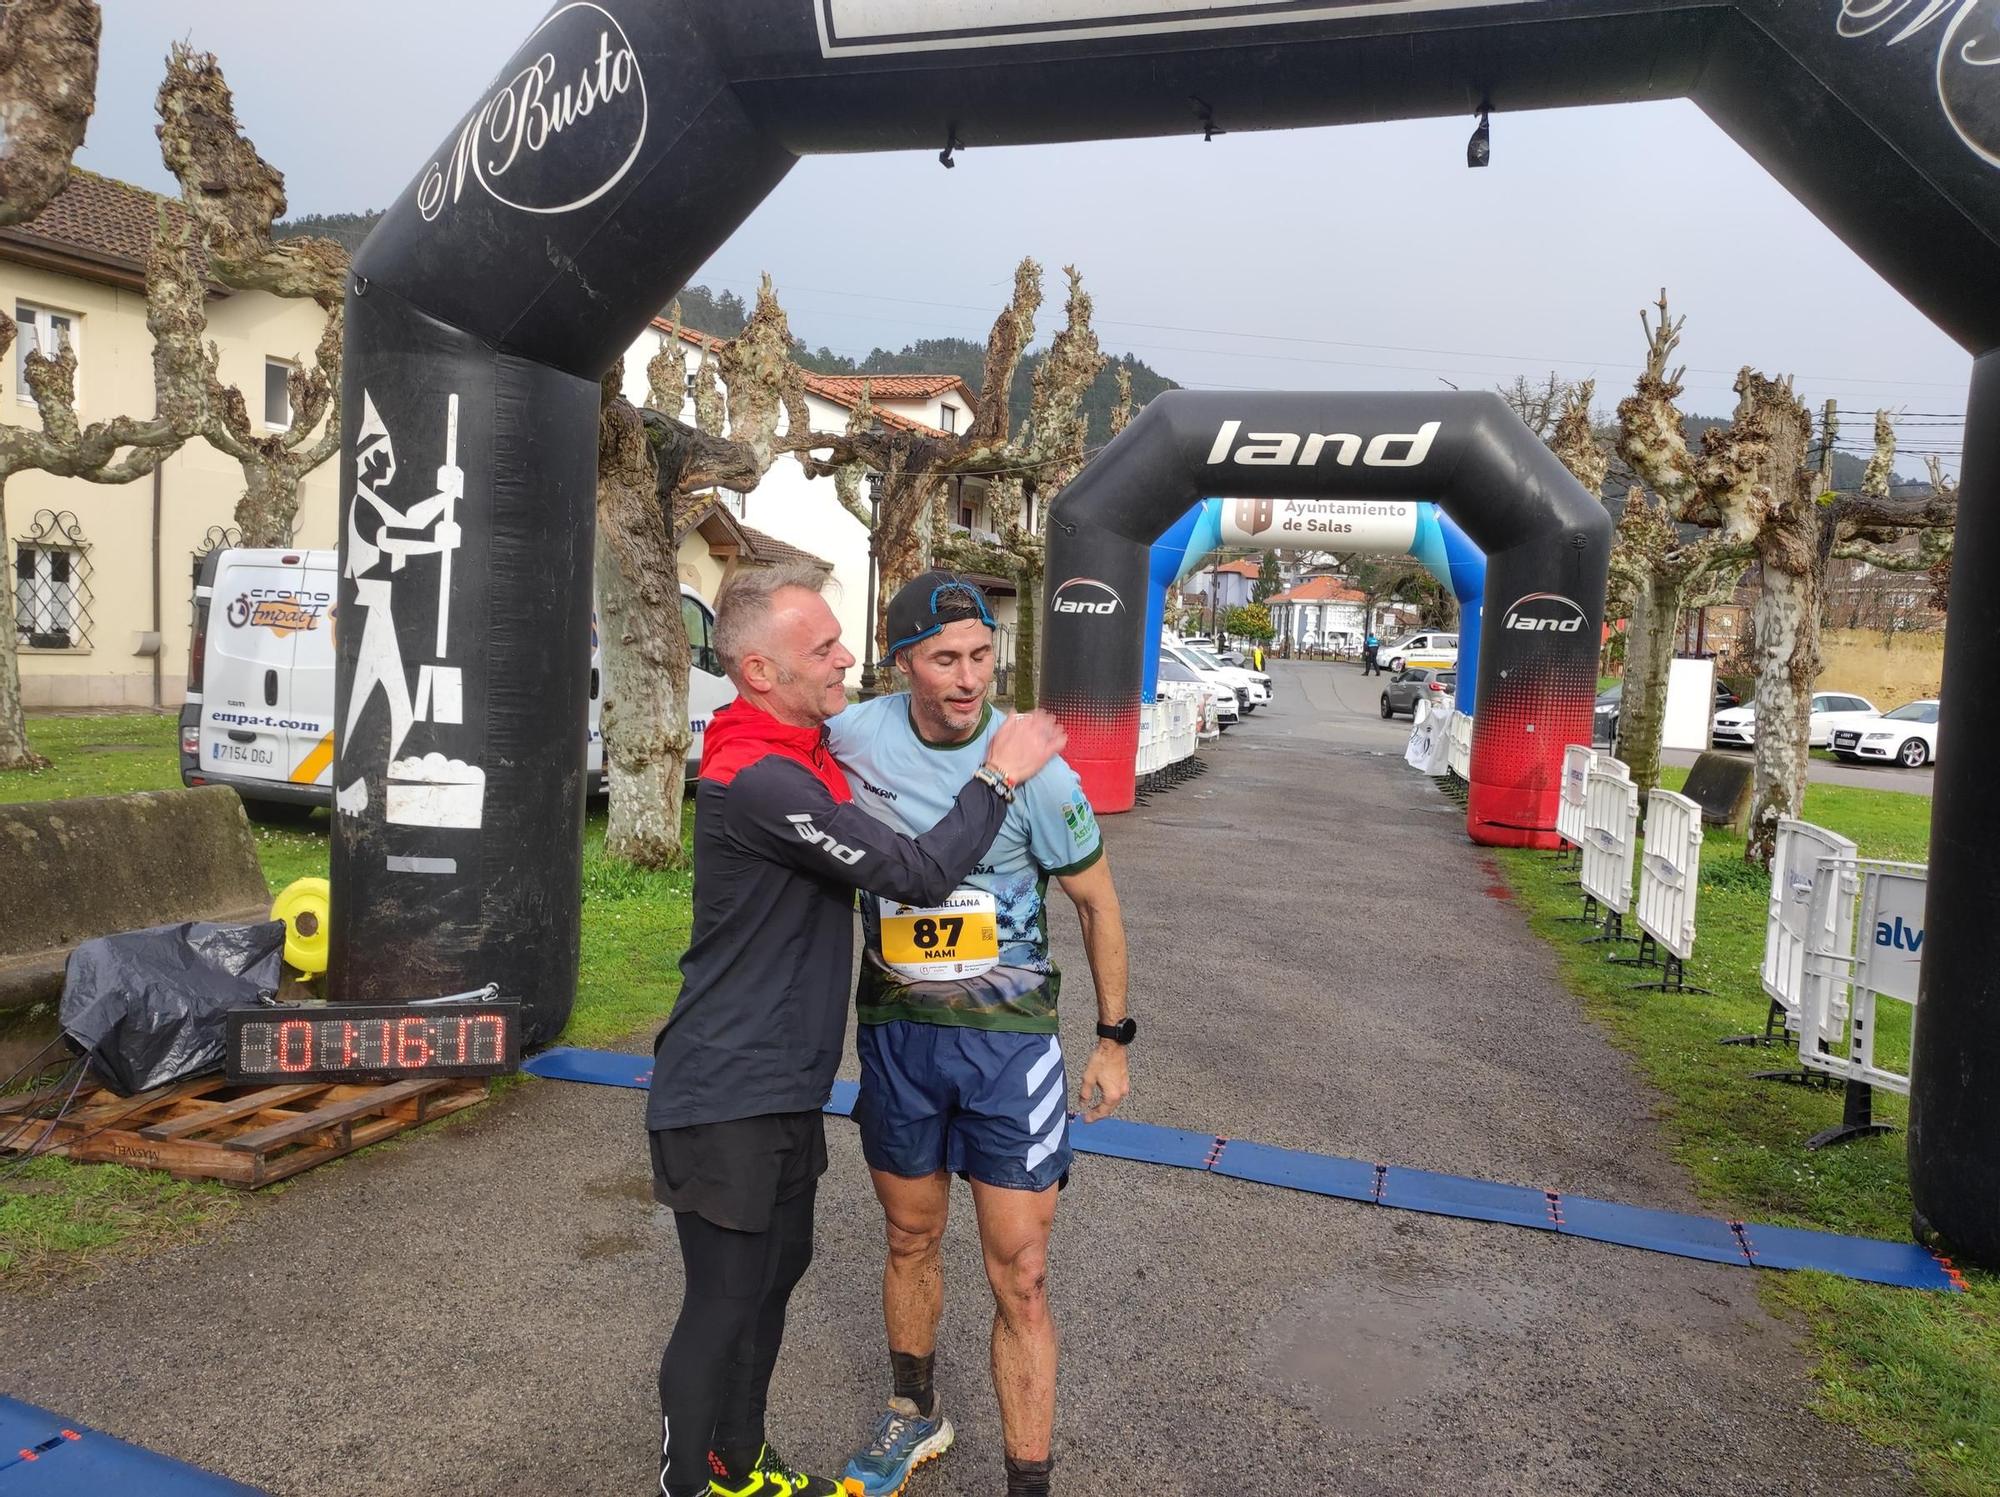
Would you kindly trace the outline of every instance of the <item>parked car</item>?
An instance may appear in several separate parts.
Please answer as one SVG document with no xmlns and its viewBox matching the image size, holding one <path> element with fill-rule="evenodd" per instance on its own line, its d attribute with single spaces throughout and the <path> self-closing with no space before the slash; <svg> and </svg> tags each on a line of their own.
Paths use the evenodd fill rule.
<svg viewBox="0 0 2000 1497">
<path fill-rule="evenodd" d="M 1378 652 L 1378 661 L 1391 672 L 1401 672 L 1407 665 L 1442 669 L 1456 667 L 1459 641 L 1456 632 L 1423 631 L 1411 634 L 1393 643 L 1383 645 Z"/>
<path fill-rule="evenodd" d="M 1831 735 L 1831 748 L 1836 757 L 1849 762 L 1894 762 L 1906 768 L 1919 768 L 1936 760 L 1939 713 L 1939 702 L 1933 698 L 1914 701 L 1881 716 L 1836 728 Z"/>
<path fill-rule="evenodd" d="M 1815 747 L 1828 746 L 1835 731 L 1881 715 L 1865 698 L 1844 693 L 1820 692 L 1813 695 L 1810 706 L 1809 744 Z M 1748 748 L 1755 744 L 1755 704 L 1746 704 L 1717 714 L 1713 723 L 1713 739 L 1716 746 Z"/>
<path fill-rule="evenodd" d="M 1231 687 L 1199 671 L 1173 654 L 1163 650 L 1159 663 L 1158 680 L 1197 684 L 1208 692 L 1217 721 L 1222 728 L 1241 720 L 1241 714 L 1237 694 Z"/>
<path fill-rule="evenodd" d="M 1383 689 L 1380 699 L 1381 718 L 1390 719 L 1399 714 L 1414 718 L 1417 702 L 1429 696 L 1451 701 L 1456 685 L 1456 670 L 1411 667 L 1398 672 Z"/>
<path fill-rule="evenodd" d="M 1272 682 L 1268 675 L 1225 665 L 1206 649 L 1183 642 L 1168 642 L 1162 644 L 1162 656 L 1172 652 L 1185 664 L 1200 674 L 1216 679 L 1236 692 L 1239 706 L 1245 715 L 1271 700 Z"/>
<path fill-rule="evenodd" d="M 1593 741 L 1609 744 L 1616 741 L 1622 698 L 1622 681 L 1600 692 L 1595 699 L 1593 726 Z M 1714 698 L 1714 710 L 1718 712 L 1738 706 L 1741 699 L 1727 684 L 1718 679 L 1715 683 Z"/>
</svg>

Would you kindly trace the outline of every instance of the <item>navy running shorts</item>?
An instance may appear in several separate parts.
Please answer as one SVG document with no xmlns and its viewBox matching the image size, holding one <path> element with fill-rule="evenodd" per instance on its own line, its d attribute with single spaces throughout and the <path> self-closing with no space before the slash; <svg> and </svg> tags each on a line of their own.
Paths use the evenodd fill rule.
<svg viewBox="0 0 2000 1497">
<path fill-rule="evenodd" d="M 855 1116 L 869 1167 L 901 1177 L 918 1178 L 945 1170 L 997 1187 L 1041 1191 L 1066 1180 L 1071 1160 L 1066 1080 L 1058 1037 L 904 1021 L 858 1025 L 857 1045 L 862 1071 Z"/>
</svg>

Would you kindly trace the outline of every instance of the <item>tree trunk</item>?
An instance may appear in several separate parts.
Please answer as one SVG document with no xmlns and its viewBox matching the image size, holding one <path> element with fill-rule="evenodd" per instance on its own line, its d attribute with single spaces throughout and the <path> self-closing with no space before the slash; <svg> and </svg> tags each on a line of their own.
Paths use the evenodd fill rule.
<svg viewBox="0 0 2000 1497">
<path fill-rule="evenodd" d="M 1768 868 L 1774 851 L 1778 820 L 1799 816 L 1809 760 L 1810 701 L 1820 662 L 1818 612 L 1812 593 L 1810 566 L 1796 571 L 1775 568 L 1767 558 L 1754 613 L 1756 628 L 1756 684 L 1755 783 L 1746 859 Z"/>
<path fill-rule="evenodd" d="M 1643 804 L 1657 784 L 1667 688 L 1675 642 L 1675 629 L 1686 582 L 1674 573 L 1651 572 L 1633 589 L 1633 603 L 1626 633 L 1626 657 L 1619 711 L 1617 751 L 1629 769 Z"/>
<path fill-rule="evenodd" d="M 13 588 L 14 570 L 11 564 L 0 565 L 0 770 L 47 768 L 50 761 L 34 752 L 27 743 L 19 669 Z M 5 549 L 5 479 L 0 477 L 0 563 L 12 563 Z"/>
<path fill-rule="evenodd" d="M 242 547 L 277 547 L 289 544 L 292 524 L 299 502 L 299 474 L 282 465 L 259 461 L 242 463 L 246 486 L 233 515 Z"/>
<path fill-rule="evenodd" d="M 1017 606 L 1013 699 L 1016 711 L 1029 712 L 1037 708 L 1039 639 L 1038 632 L 1038 617 L 1042 580 L 1042 569 L 1023 564 L 1016 572 Z"/>
<path fill-rule="evenodd" d="M 601 417 L 596 571 L 602 679 L 602 723 L 610 798 L 606 853 L 647 869 L 679 867 L 685 863 L 680 824 L 686 756 L 692 740 L 688 724 L 689 641 L 679 599 L 677 559 L 659 499 L 644 427 L 631 405 L 619 400 L 608 403 Z"/>
</svg>

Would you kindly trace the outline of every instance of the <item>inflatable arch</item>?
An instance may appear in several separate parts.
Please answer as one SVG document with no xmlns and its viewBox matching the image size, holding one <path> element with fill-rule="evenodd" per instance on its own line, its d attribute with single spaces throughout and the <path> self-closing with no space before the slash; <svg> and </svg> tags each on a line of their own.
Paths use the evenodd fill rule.
<svg viewBox="0 0 2000 1497">
<path fill-rule="evenodd" d="M 1156 539 L 1151 547 L 1144 638 L 1151 643 L 1161 639 L 1167 592 L 1220 547 L 1297 548 L 1352 554 L 1411 555 L 1450 590 L 1460 609 L 1457 710 L 1469 714 L 1475 711 L 1477 666 L 1484 600 L 1485 554 L 1439 506 L 1429 501 L 1205 499 L 1193 507 Z M 1159 650 L 1151 644 L 1145 649 L 1141 701 L 1152 701 L 1156 693 Z"/>
<path fill-rule="evenodd" d="M 1155 543 L 1205 488 L 1257 489 L 1244 532 L 1261 536 L 1326 502 L 1435 499 L 1484 555 L 1484 613 L 1499 624 L 1459 675 L 1477 677 L 1468 831 L 1484 845 L 1551 845 L 1564 746 L 1590 737 L 1611 533 L 1609 514 L 1494 393 L 1212 394 L 1174 391 L 1157 398 L 1058 496 L 1049 510 L 1042 699 L 1070 729 L 1068 756 L 1100 813 L 1131 807 L 1145 663 L 1157 650 L 1151 600 Z M 1198 506 L 1189 539 L 1198 541 L 1206 506 Z M 1233 508 L 1217 524 L 1236 525 Z"/>
<path fill-rule="evenodd" d="M 413 177 L 356 257 L 347 303 L 330 982 L 340 997 L 361 1002 L 499 983 L 525 1001 L 531 1043 L 561 1030 L 575 990 L 598 380 L 647 322 L 805 153 L 898 149 L 930 152 L 1091 138 L 1180 135 L 1196 150 L 1210 126 L 1231 130 L 1226 149 L 1255 149 L 1247 131 L 1426 116 L 1688 96 L 1940 327 L 1975 354 L 1958 545 L 1961 576 L 2000 568 L 2000 275 L 2000 82 L 1984 0 L 1003 0 L 949 7 L 911 0 L 563 0 L 552 8 Z M 2000 877 L 2000 815 L 1981 755 L 1968 751 L 1939 761 L 1924 987 L 1916 1023 L 1910 1150 L 1917 1209 L 1981 1263 L 2000 1260 L 2000 924 L 1989 911 Z M 1968 589 L 1954 600 L 1944 669 L 1954 741 L 1970 747 L 2000 734 L 2000 589 Z M 1481 717 L 1493 713 L 1491 641 Z M 1292 430 L 1329 430 L 1308 410 Z M 1138 680 L 1130 643 L 1119 680 Z"/>
</svg>

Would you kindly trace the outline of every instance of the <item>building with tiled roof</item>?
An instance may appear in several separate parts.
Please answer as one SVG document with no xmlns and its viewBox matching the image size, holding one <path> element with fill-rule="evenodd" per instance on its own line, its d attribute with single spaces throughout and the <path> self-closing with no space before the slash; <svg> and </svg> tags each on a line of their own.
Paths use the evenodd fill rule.
<svg viewBox="0 0 2000 1497">
<path fill-rule="evenodd" d="M 30 707 L 172 708 L 182 699 L 189 655 L 193 571 L 201 553 L 226 540 L 244 480 L 239 464 L 197 440 L 165 460 L 155 474 L 121 487 L 24 471 L 9 480 L 0 559 L 16 582 L 16 636 L 24 699 Z M 67 345 L 76 356 L 77 415 L 84 424 L 121 415 L 149 418 L 156 406 L 144 293 L 145 266 L 161 214 L 183 223 L 181 206 L 137 186 L 74 170 L 66 187 L 34 220 L 0 229 L 0 309 L 17 325 L 14 347 L 0 363 L 0 420 L 33 427 L 41 420 L 24 383 L 26 355 Z M 249 414 L 266 431 L 283 431 L 291 419 L 287 374 L 313 358 L 325 321 L 313 302 L 214 288 L 207 302 L 208 338 L 218 349 L 220 378 L 242 392 Z M 338 464 L 330 460 L 305 478 L 294 535 L 300 546 L 334 546 Z"/>
<path fill-rule="evenodd" d="M 11 263 L 30 265 L 107 284 L 143 288 L 145 269 L 162 211 L 176 228 L 186 227 L 188 212 L 177 202 L 138 187 L 74 168 L 68 185 L 29 223 L 0 228 L 0 253 Z"/>
<path fill-rule="evenodd" d="M 1280 647 L 1302 652 L 1324 652 L 1347 653 L 1358 650 L 1369 621 L 1366 594 L 1335 577 L 1317 575 L 1270 597 L 1266 602 Z"/>
</svg>

